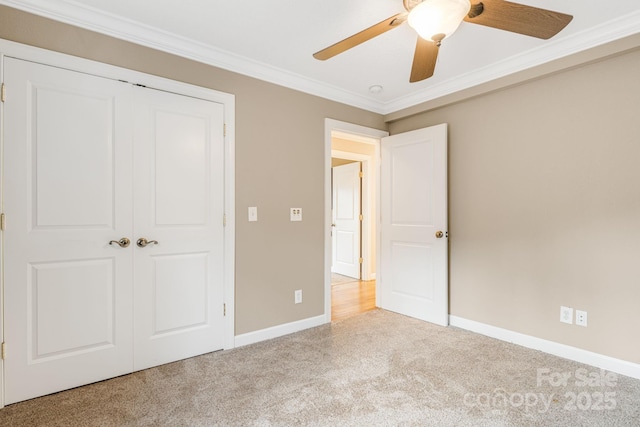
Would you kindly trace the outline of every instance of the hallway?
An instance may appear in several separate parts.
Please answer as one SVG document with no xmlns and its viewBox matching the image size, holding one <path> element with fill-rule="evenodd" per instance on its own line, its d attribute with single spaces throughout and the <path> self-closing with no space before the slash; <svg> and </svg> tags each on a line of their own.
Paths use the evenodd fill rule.
<svg viewBox="0 0 640 427">
<path fill-rule="evenodd" d="M 375 280 L 368 281 L 364 281 L 332 273 L 331 280 L 332 321 L 342 320 L 355 315 L 371 310 L 375 308 L 375 300 L 376 284 Z"/>
</svg>

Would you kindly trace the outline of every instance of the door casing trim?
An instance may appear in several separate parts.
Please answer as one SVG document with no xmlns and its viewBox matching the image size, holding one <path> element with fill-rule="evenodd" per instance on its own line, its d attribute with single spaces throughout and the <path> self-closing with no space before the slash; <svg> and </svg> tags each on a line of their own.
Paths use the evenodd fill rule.
<svg viewBox="0 0 640 427">
<path fill-rule="evenodd" d="M 380 139 L 390 134 L 386 131 L 367 127 L 337 120 L 325 118 L 325 145 L 324 149 L 325 165 L 325 169 L 324 232 L 324 246 L 325 250 L 324 269 L 325 323 L 331 323 L 331 153 L 332 137 L 337 135 L 358 141 L 375 144 L 377 153 L 374 159 L 372 167 L 376 172 L 375 186 L 376 212 L 379 211 L 379 165 Z M 378 227 L 376 227 L 376 234 L 378 234 Z"/>
</svg>

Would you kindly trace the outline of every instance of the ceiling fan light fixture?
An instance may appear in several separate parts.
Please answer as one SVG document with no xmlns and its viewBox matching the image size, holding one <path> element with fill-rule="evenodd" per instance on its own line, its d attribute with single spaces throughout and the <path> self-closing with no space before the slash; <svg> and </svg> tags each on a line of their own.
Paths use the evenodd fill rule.
<svg viewBox="0 0 640 427">
<path fill-rule="evenodd" d="M 438 42 L 454 33 L 470 9 L 470 0 L 425 0 L 412 9 L 408 17 L 408 22 L 411 27 L 415 29 L 419 36 L 426 40 L 434 41 Z"/>
</svg>

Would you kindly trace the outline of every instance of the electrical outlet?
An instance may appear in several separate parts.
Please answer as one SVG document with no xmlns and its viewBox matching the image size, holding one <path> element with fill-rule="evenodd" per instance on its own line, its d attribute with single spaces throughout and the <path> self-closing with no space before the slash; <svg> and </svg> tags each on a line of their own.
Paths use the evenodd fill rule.
<svg viewBox="0 0 640 427">
<path fill-rule="evenodd" d="M 587 327 L 587 311 L 577 310 L 575 311 L 576 319 L 576 325 Z"/>
<path fill-rule="evenodd" d="M 573 324 L 573 308 L 562 306 L 561 305 L 560 312 L 560 321 L 564 323 L 571 324 Z"/>
<path fill-rule="evenodd" d="M 302 303 L 302 290 L 296 290 L 294 293 L 294 302 L 295 304 L 299 304 Z"/>
</svg>

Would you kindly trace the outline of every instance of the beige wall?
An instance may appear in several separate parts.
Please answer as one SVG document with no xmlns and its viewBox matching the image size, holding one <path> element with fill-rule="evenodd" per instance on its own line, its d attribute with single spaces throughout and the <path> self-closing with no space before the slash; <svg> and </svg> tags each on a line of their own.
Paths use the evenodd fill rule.
<svg viewBox="0 0 640 427">
<path fill-rule="evenodd" d="M 375 146 L 372 144 L 338 138 L 333 137 L 332 140 L 332 149 L 335 150 L 371 156 L 375 156 L 376 152 Z"/>
<path fill-rule="evenodd" d="M 640 50 L 465 101 L 392 123 L 389 131 L 394 134 L 445 122 L 449 124 L 450 305 L 453 315 L 634 362 L 640 364 L 640 342 L 637 338 L 640 327 L 640 109 Z M 588 311 L 588 328 L 559 323 L 560 304 Z"/>
<path fill-rule="evenodd" d="M 351 160 L 342 159 L 338 158 L 333 158 L 332 156 L 331 161 L 331 168 L 344 165 L 356 162 L 357 161 Z"/>
<path fill-rule="evenodd" d="M 236 99 L 236 333 L 241 334 L 324 314 L 324 120 L 330 118 L 375 128 L 385 129 L 383 116 L 156 51 L 0 6 L 0 38 L 54 50 L 234 94 Z M 303 222 L 289 222 L 289 207 L 303 207 Z M 248 206 L 257 206 L 259 222 L 247 222 Z M 304 303 L 293 305 L 295 289 L 303 289 Z"/>
</svg>

